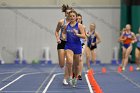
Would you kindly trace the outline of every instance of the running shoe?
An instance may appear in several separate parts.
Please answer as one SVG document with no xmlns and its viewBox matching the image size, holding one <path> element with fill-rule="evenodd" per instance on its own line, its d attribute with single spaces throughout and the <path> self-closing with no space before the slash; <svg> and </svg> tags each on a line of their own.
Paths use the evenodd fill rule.
<svg viewBox="0 0 140 93">
<path fill-rule="evenodd" d="M 73 87 L 76 87 L 77 83 L 77 78 L 74 78 L 73 81 Z"/>
<path fill-rule="evenodd" d="M 125 71 L 125 67 L 122 67 L 122 71 Z"/>
<path fill-rule="evenodd" d="M 73 79 L 71 78 L 69 78 L 69 83 L 72 87 L 73 83 Z"/>
<path fill-rule="evenodd" d="M 138 67 L 135 69 L 139 71 L 140 69 L 140 67 Z"/>
<path fill-rule="evenodd" d="M 64 85 L 68 85 L 67 80 L 65 79 L 63 79 L 63 83 Z"/>
</svg>

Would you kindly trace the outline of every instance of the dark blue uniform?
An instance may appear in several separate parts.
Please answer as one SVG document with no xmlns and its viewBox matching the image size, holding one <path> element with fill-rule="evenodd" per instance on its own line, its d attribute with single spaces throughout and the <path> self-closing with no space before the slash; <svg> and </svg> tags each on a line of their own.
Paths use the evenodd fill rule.
<svg viewBox="0 0 140 93">
<path fill-rule="evenodd" d="M 81 44 L 80 37 L 79 37 L 74 34 L 74 30 L 73 29 L 77 30 L 79 34 L 80 32 L 79 33 L 78 23 L 74 24 L 76 25 L 72 27 L 70 24 L 71 23 L 69 23 L 66 28 L 66 37 L 67 37 L 66 41 L 65 50 L 70 49 L 68 50 L 72 50 L 74 54 L 81 54 L 82 52 L 82 48 Z"/>
<path fill-rule="evenodd" d="M 96 42 L 96 38 L 95 33 L 94 31 L 88 38 L 87 45 L 90 49 L 91 50 L 96 49 L 94 48 L 98 48 L 97 47 L 96 43 L 93 47 L 91 44 Z"/>
</svg>

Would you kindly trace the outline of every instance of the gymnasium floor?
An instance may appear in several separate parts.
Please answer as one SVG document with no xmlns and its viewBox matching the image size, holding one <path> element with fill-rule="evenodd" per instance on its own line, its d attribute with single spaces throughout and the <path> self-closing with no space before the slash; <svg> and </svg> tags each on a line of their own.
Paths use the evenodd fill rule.
<svg viewBox="0 0 140 93">
<path fill-rule="evenodd" d="M 87 71 L 86 66 L 84 67 L 83 72 L 83 77 L 82 75 L 83 80 L 82 81 L 78 81 L 78 84 L 76 88 L 74 88 L 68 85 L 69 86 L 65 86 L 62 84 L 63 76 L 63 69 L 60 69 L 58 65 L 50 64 L 29 64 L 31 65 L 23 64 L 3 64 L 5 65 L 0 65 L 0 93 L 94 93 L 94 91 L 91 91 L 91 87 L 88 83 L 88 81 L 85 77 L 86 71 Z M 140 89 L 140 71 L 136 71 L 135 68 L 136 66 L 131 64 L 134 68 L 134 71 L 130 72 L 129 69 L 130 64 L 129 64 L 124 72 L 120 73 L 117 72 L 117 69 L 118 65 L 108 64 L 101 64 L 93 65 L 92 63 L 92 67 L 95 73 L 94 76 L 96 80 L 102 89 L 103 91 L 103 93 L 139 93 Z M 101 67 L 105 67 L 107 71 L 105 72 L 107 73 L 102 73 L 101 69 L 103 68 Z"/>
</svg>

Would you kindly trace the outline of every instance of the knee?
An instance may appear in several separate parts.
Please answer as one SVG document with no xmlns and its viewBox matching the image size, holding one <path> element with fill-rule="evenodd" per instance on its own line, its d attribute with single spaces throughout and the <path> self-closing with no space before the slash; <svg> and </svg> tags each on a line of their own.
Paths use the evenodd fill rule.
<svg viewBox="0 0 140 93">
<path fill-rule="evenodd" d="M 66 62 L 66 65 L 72 67 L 73 63 L 71 62 Z"/>
<path fill-rule="evenodd" d="M 90 59 L 90 56 L 88 55 L 87 54 L 86 59 Z"/>
</svg>

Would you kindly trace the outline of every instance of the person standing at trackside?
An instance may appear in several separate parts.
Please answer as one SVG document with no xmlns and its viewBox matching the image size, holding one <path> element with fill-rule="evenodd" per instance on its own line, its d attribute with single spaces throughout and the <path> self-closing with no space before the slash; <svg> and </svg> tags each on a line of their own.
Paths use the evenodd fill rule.
<svg viewBox="0 0 140 93">
<path fill-rule="evenodd" d="M 62 8 L 62 12 L 66 13 L 65 14 L 65 18 L 58 21 L 58 22 L 55 33 L 56 39 L 58 44 L 57 47 L 58 54 L 59 62 L 60 67 L 63 68 L 65 64 L 65 50 L 64 49 L 66 42 L 65 38 L 63 38 L 62 33 L 64 29 L 64 26 L 68 24 L 69 22 L 69 20 L 68 13 L 73 9 L 67 5 L 63 5 Z M 68 75 L 68 70 L 66 66 L 65 65 L 65 69 L 63 83 L 64 85 L 68 85 L 67 81 Z M 59 33 L 60 31 L 60 35 Z"/>
<path fill-rule="evenodd" d="M 95 63 L 96 59 L 96 53 L 97 43 L 98 45 L 101 41 L 99 34 L 95 31 L 96 27 L 95 23 L 91 23 L 90 26 L 90 30 L 87 34 L 87 41 L 86 54 L 86 63 L 89 70 L 90 68 L 90 57 L 92 61 L 93 62 Z"/>
<path fill-rule="evenodd" d="M 137 67 L 136 70 L 140 70 L 140 28 L 139 26 L 138 34 L 136 34 L 137 44 L 136 43 L 135 55 Z"/>
<path fill-rule="evenodd" d="M 80 61 L 79 66 L 79 72 L 78 79 L 81 80 L 82 80 L 82 76 L 83 62 L 83 58 L 85 51 L 85 45 L 86 39 L 82 39 L 81 37 L 80 41 L 81 39 L 82 48 L 82 52 Z M 77 14 L 77 22 L 81 24 L 83 24 L 82 17 L 82 15 L 81 14 Z M 86 29 L 85 25 L 83 25 L 85 34 L 86 36 Z"/>
<path fill-rule="evenodd" d="M 86 37 L 84 31 L 83 25 L 77 22 L 77 12 L 73 10 L 69 12 L 70 22 L 65 28 L 65 30 L 63 34 L 67 35 L 66 36 L 66 40 L 67 40 L 65 47 L 66 54 L 67 64 L 69 76 L 69 81 L 71 86 L 72 85 L 74 87 L 76 86 L 77 82 L 78 73 L 80 72 L 78 72 L 79 68 L 78 70 L 80 60 L 80 56 L 82 52 L 82 48 L 80 38 L 81 38 L 85 39 Z M 74 71 L 75 75 L 76 76 L 72 79 L 73 70 L 72 72 L 73 62 L 76 62 L 74 63 L 75 67 L 74 65 L 75 73 Z"/>
<path fill-rule="evenodd" d="M 127 24 L 125 28 L 124 28 L 122 33 L 119 39 L 120 42 L 122 42 L 122 50 L 123 48 L 122 55 L 122 62 L 121 66 L 123 71 L 125 70 L 126 64 L 127 66 L 129 56 L 132 50 L 132 45 L 136 40 L 135 34 L 132 32 L 131 31 L 131 25 L 129 24 Z"/>
</svg>

